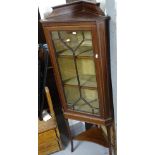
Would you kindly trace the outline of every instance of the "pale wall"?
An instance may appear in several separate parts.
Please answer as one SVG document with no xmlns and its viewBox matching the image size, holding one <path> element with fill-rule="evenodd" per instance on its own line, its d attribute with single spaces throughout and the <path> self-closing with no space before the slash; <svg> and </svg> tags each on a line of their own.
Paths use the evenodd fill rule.
<svg viewBox="0 0 155 155">
<path fill-rule="evenodd" d="M 52 6 L 61 5 L 62 4 L 66 4 L 66 0 L 38 0 L 39 11 L 40 13 L 41 19 L 45 18 L 43 17 L 45 16 L 52 12 Z"/>
</svg>

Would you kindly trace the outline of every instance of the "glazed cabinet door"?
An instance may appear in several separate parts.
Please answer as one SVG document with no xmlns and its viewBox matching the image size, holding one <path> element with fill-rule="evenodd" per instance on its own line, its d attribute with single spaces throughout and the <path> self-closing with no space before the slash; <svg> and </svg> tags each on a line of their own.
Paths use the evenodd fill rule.
<svg viewBox="0 0 155 155">
<path fill-rule="evenodd" d="M 57 27 L 52 27 L 48 29 L 48 40 L 50 40 L 49 45 L 51 49 L 52 60 L 53 60 L 55 67 L 57 76 L 57 80 L 59 84 L 59 92 L 64 104 L 65 110 L 70 111 L 74 111 L 80 113 L 97 116 L 101 116 L 101 106 L 99 102 L 98 84 L 97 79 L 97 72 L 96 67 L 98 55 L 94 50 L 94 45 L 93 34 L 96 26 L 79 27 L 75 26 L 69 27 L 65 27 L 59 26 Z"/>
</svg>

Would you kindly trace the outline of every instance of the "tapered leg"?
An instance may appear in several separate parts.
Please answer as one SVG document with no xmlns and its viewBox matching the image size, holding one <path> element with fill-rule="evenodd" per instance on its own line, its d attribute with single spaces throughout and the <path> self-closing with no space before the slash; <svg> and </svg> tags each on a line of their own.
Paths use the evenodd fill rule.
<svg viewBox="0 0 155 155">
<path fill-rule="evenodd" d="M 112 155 L 112 151 L 111 138 L 111 134 L 110 130 L 111 126 L 107 126 L 106 129 L 107 127 L 107 133 L 109 146 L 109 155 Z"/>
<path fill-rule="evenodd" d="M 71 152 L 75 151 L 74 150 L 73 145 L 73 139 L 70 128 L 68 120 L 69 119 L 65 119 L 67 127 L 69 137 L 71 144 Z"/>
<path fill-rule="evenodd" d="M 113 145 L 114 155 L 117 155 L 117 148 L 116 137 L 115 124 L 114 122 L 112 126 L 113 138 L 112 136 Z"/>
</svg>

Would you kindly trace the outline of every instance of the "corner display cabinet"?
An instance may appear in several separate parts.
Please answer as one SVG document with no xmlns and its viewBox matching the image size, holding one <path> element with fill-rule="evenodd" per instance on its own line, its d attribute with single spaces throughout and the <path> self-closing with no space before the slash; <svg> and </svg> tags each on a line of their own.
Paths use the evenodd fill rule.
<svg viewBox="0 0 155 155">
<path fill-rule="evenodd" d="M 78 140 L 85 140 L 94 142 L 109 148 L 109 155 L 112 155 L 112 146 L 111 129 L 113 122 L 113 114 L 112 93 L 110 73 L 110 64 L 109 37 L 109 21 L 110 17 L 106 16 L 99 7 L 101 5 L 98 3 L 93 3 L 82 1 L 72 3 L 59 6 L 53 7 L 53 12 L 45 19 L 41 20 L 49 50 L 52 64 L 54 69 L 55 79 L 63 109 L 64 116 L 68 125 L 68 118 L 69 119 L 77 120 L 89 123 L 94 124 L 95 127 L 91 128 L 80 134 L 74 137 L 72 136 L 70 131 L 69 126 L 68 127 L 71 143 L 71 151 L 73 151 L 73 139 Z M 102 125 L 106 131 L 100 129 Z"/>
</svg>

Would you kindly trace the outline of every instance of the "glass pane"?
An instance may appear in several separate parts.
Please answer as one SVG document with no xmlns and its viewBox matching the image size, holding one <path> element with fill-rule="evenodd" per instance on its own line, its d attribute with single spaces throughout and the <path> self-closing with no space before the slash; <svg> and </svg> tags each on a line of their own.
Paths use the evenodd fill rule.
<svg viewBox="0 0 155 155">
<path fill-rule="evenodd" d="M 91 106 L 91 111 L 87 111 L 87 112 L 92 113 L 99 114 L 99 104 L 97 90 L 85 89 L 83 88 L 81 89 L 82 93 L 82 98 L 83 98 L 86 103 L 87 101 L 87 106 L 88 104 L 90 108 Z"/>
<path fill-rule="evenodd" d="M 70 48 L 74 50 L 80 45 L 80 42 L 81 44 L 84 38 L 83 36 L 83 32 L 79 31 L 78 32 L 66 31 L 62 31 L 58 32 L 59 35 L 61 40 L 64 42 L 65 42 L 69 49 Z"/>
<path fill-rule="evenodd" d="M 97 87 L 96 80 L 95 66 L 94 61 L 93 59 L 78 59 L 77 62 L 77 66 L 79 77 L 80 85 L 83 86 L 93 87 Z"/>
<path fill-rule="evenodd" d="M 93 55 L 94 55 L 92 43 L 92 38 L 91 31 L 53 31 L 51 34 L 53 42 L 55 49 L 57 61 L 61 77 L 61 79 L 63 84 L 66 101 L 69 109 L 80 112 L 88 113 L 96 115 L 99 115 L 99 104 L 97 88 L 95 67 Z"/>
<path fill-rule="evenodd" d="M 73 104 L 77 102 L 78 101 L 80 97 L 80 93 L 78 88 L 76 87 L 69 86 L 65 86 L 64 89 L 66 98 L 68 105 L 68 107 L 69 105 L 71 109 L 73 105 Z"/>
<path fill-rule="evenodd" d="M 76 74 L 75 65 L 73 59 L 73 57 L 69 58 L 66 58 L 58 57 L 58 61 L 61 77 L 63 82 L 65 83 L 69 82 L 68 83 L 77 85 L 78 83 Z M 71 79 L 71 83 L 70 81 Z M 73 79 L 75 80 L 72 80 Z"/>
<path fill-rule="evenodd" d="M 73 110 L 84 112 L 88 113 L 99 114 L 99 107 L 97 95 L 98 95 L 96 90 L 91 90 L 82 88 L 81 90 L 82 92 L 82 96 L 80 99 L 80 93 L 78 88 L 70 86 L 66 86 L 64 87 L 66 99 L 68 104 L 68 107 Z"/>
<path fill-rule="evenodd" d="M 93 56 L 92 43 L 91 32 L 89 31 L 58 31 L 60 32 L 55 31 L 53 32 L 52 33 L 52 37 L 55 47 L 56 52 L 61 56 L 64 56 L 73 55 L 73 53 L 77 56 Z"/>
</svg>

